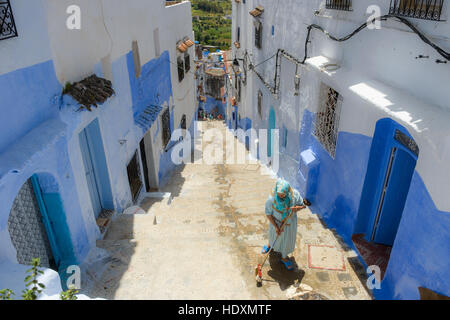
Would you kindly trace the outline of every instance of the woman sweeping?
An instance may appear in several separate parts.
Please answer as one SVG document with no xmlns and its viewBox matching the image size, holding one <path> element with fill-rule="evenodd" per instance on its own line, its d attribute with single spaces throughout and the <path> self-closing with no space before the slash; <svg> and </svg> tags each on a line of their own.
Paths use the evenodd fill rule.
<svg viewBox="0 0 450 320">
<path fill-rule="evenodd" d="M 288 259 L 288 255 L 294 251 L 296 242 L 297 226 L 297 212 L 300 210 L 305 208 L 310 205 L 309 201 L 302 198 L 297 190 L 291 188 L 291 187 L 287 181 L 279 179 L 271 195 L 267 199 L 265 207 L 265 212 L 266 216 L 270 222 L 269 229 L 269 245 L 264 246 L 261 253 L 266 254 L 271 250 L 270 244 L 274 243 L 275 239 L 279 236 L 272 251 L 280 252 L 282 257 L 281 261 L 289 271 L 293 269 L 292 262 Z M 287 220 L 284 226 L 282 226 L 286 218 Z M 292 211 L 293 213 L 289 219 L 289 217 Z"/>
</svg>

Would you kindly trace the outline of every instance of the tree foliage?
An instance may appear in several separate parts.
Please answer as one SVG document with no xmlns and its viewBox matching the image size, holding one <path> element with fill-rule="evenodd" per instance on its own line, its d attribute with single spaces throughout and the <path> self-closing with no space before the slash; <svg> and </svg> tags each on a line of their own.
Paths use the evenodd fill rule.
<svg viewBox="0 0 450 320">
<path fill-rule="evenodd" d="M 223 50 L 228 50 L 231 45 L 231 26 L 232 22 L 229 18 L 231 14 L 231 7 L 232 5 L 231 0 L 192 0 L 193 16 L 193 27 L 196 38 L 201 44 L 215 46 Z"/>
</svg>

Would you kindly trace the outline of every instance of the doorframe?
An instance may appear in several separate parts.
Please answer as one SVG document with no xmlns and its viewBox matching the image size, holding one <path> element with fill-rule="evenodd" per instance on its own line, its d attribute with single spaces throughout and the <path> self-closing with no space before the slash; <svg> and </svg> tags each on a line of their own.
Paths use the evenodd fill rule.
<svg viewBox="0 0 450 320">
<path fill-rule="evenodd" d="M 52 251 L 53 257 L 55 261 L 56 266 L 59 267 L 61 260 L 61 256 L 55 236 L 51 223 L 47 209 L 44 201 L 42 191 L 39 184 L 38 177 L 34 174 L 30 179 L 32 183 L 33 188 L 41 215 L 42 219 Z"/>
<path fill-rule="evenodd" d="M 155 190 L 159 190 L 159 182 L 158 173 L 156 170 L 157 166 L 156 166 L 153 152 L 154 150 L 153 141 L 153 137 L 150 129 L 144 136 L 142 140 L 144 141 L 145 151 L 145 155 L 147 163 L 148 176 L 149 188 L 147 191 Z M 141 160 L 142 162 L 142 155 Z"/>
<path fill-rule="evenodd" d="M 99 118 L 95 118 L 80 131 L 79 136 L 80 144 L 81 142 L 81 135 L 86 134 L 87 150 L 86 150 L 89 154 L 86 155 L 80 145 L 80 150 L 83 158 L 87 156 L 91 162 L 94 172 L 95 185 L 99 197 L 101 210 L 105 209 L 114 210 L 114 205 L 107 159 L 106 156 L 103 140 Z M 89 190 L 90 197 L 93 196 Z M 85 165 L 83 159 L 83 167 Z"/>
<path fill-rule="evenodd" d="M 268 136 L 267 143 L 267 156 L 269 159 L 272 158 L 273 154 L 273 136 L 272 129 L 275 130 L 276 128 L 276 114 L 275 110 L 273 106 L 271 106 L 269 110 L 268 125 L 268 131 L 267 138 Z M 271 122 L 271 117 L 273 114 L 273 128 L 271 128 L 272 123 Z"/>
<path fill-rule="evenodd" d="M 408 130 L 391 118 L 384 118 L 377 121 L 369 155 L 368 163 L 361 196 L 358 212 L 353 234 L 364 234 L 367 241 L 372 242 L 374 229 L 377 215 L 381 215 L 382 207 L 380 212 L 380 202 L 383 195 L 383 188 L 385 187 L 386 179 L 389 179 L 391 172 L 388 172 L 390 161 L 395 161 L 395 155 L 392 159 L 392 149 L 405 151 L 409 154 L 417 161 L 419 152 L 418 147 L 413 137 L 409 134 Z M 416 154 L 396 139 L 396 132 L 399 131 L 405 136 L 410 139 L 412 144 L 415 144 L 417 150 Z"/>
</svg>

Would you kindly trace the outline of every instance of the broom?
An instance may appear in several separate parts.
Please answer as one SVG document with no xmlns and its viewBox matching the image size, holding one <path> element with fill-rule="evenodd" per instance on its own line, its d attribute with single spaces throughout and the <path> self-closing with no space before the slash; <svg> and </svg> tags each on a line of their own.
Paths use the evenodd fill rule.
<svg viewBox="0 0 450 320">
<path fill-rule="evenodd" d="M 257 285 L 258 287 L 262 285 L 262 268 L 266 262 L 278 239 L 281 235 L 283 233 L 280 233 L 276 238 L 271 247 L 264 260 L 262 264 L 258 264 L 258 265 L 255 269 L 255 273 Z M 290 207 L 291 211 L 290 215 L 286 218 L 281 226 L 281 229 L 283 229 L 288 220 L 289 220 L 294 212 L 295 211 L 291 210 L 298 207 Z M 311 204 L 308 200 L 304 199 L 304 208 L 305 208 L 311 205 Z"/>
</svg>

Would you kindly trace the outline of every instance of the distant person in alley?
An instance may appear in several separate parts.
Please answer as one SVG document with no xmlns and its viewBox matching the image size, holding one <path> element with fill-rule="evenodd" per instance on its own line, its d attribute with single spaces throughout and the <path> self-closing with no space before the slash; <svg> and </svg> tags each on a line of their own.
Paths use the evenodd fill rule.
<svg viewBox="0 0 450 320">
<path fill-rule="evenodd" d="M 278 179 L 272 193 L 267 199 L 265 207 L 265 212 L 266 216 L 270 222 L 269 229 L 269 244 L 262 249 L 262 254 L 266 254 L 270 252 L 272 243 L 276 242 L 272 250 L 281 253 L 282 258 L 282 262 L 288 270 L 293 270 L 293 266 L 288 257 L 295 249 L 297 229 L 297 212 L 305 208 L 310 205 L 309 201 L 301 197 L 299 192 L 291 187 L 289 183 L 282 179 Z M 285 219 L 286 221 L 284 227 L 282 226 Z M 289 219 L 292 210 L 293 213 Z M 276 241 L 277 235 L 279 237 Z"/>
</svg>

